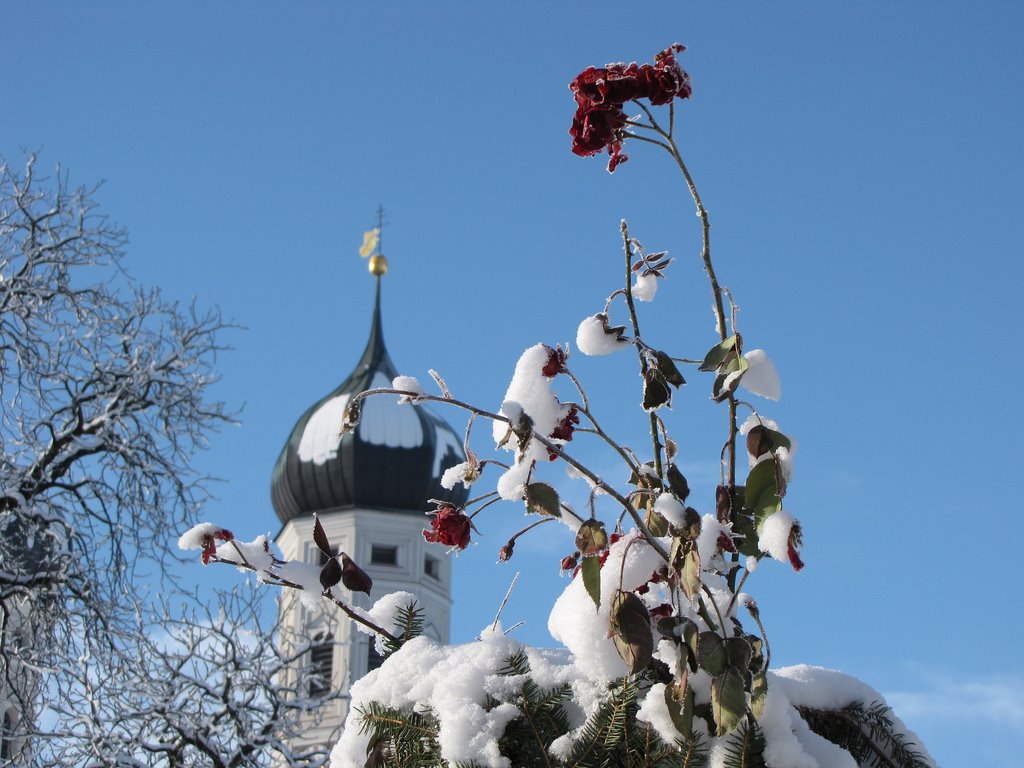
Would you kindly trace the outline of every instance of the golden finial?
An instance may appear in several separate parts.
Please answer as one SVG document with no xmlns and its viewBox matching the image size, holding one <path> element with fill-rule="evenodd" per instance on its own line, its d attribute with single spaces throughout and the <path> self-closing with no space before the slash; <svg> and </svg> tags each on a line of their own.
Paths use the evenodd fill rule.
<svg viewBox="0 0 1024 768">
<path fill-rule="evenodd" d="M 378 277 L 385 275 L 388 270 L 388 263 L 386 257 L 382 254 L 378 253 L 370 257 L 368 267 L 371 274 Z"/>
</svg>

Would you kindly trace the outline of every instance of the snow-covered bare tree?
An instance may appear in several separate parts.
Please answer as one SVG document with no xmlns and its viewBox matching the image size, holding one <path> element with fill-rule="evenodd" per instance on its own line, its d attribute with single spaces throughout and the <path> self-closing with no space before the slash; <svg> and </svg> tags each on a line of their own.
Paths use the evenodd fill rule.
<svg viewBox="0 0 1024 768">
<path fill-rule="evenodd" d="M 170 302 L 132 280 L 121 265 L 127 234 L 98 211 L 94 188 L 74 188 L 60 167 L 50 179 L 39 176 L 34 154 L 20 171 L 0 161 L 0 463 L 0 707 L 4 725 L 0 756 L 18 762 L 40 747 L 24 736 L 35 724 L 41 690 L 64 690 L 62 676 L 76 676 L 70 660 L 113 659 L 135 639 L 138 624 L 132 579 L 143 561 L 149 573 L 161 573 L 169 542 L 193 516 L 204 495 L 202 478 L 192 469 L 192 453 L 227 416 L 223 405 L 208 398 L 223 323 L 217 311 L 202 312 Z"/>
<path fill-rule="evenodd" d="M 308 640 L 278 644 L 280 625 L 264 619 L 255 586 L 219 593 L 212 607 L 191 600 L 185 610 L 166 605 L 158 605 L 154 618 L 142 628 L 137 642 L 99 659 L 83 657 L 65 673 L 71 683 L 62 695 L 48 696 L 39 717 L 40 723 L 59 722 L 58 728 L 47 729 L 41 750 L 32 763 L 40 768 L 76 765 L 114 768 L 124 766 L 243 768 L 271 765 L 316 767 L 326 763 L 329 750 L 326 744 L 303 745 L 302 733 L 317 726 L 325 706 L 341 695 L 339 691 L 325 691 Z"/>
</svg>

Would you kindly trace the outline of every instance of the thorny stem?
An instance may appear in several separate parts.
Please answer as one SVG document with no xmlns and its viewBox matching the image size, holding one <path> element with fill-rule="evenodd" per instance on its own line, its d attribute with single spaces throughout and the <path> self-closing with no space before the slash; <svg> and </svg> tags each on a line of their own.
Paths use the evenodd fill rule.
<svg viewBox="0 0 1024 768">
<path fill-rule="evenodd" d="M 631 285 L 631 268 L 633 256 L 627 222 L 623 220 L 620 226 L 623 239 L 625 262 L 625 277 L 626 283 L 625 296 L 634 333 L 637 343 L 638 355 L 642 374 L 645 380 L 648 372 L 648 365 L 644 348 L 640 342 L 640 330 Z M 657 418 L 652 410 L 649 414 L 650 428 L 652 440 L 656 474 L 658 478 L 662 478 L 661 444 L 658 437 Z"/>
</svg>

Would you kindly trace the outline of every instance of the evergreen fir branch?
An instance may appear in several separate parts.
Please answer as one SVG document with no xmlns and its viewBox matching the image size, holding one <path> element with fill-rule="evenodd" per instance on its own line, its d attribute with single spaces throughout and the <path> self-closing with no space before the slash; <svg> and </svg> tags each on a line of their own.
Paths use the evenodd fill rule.
<svg viewBox="0 0 1024 768">
<path fill-rule="evenodd" d="M 375 754 L 380 754 L 377 762 L 367 762 L 367 766 L 395 768 L 429 768 L 446 765 L 440 755 L 440 747 L 438 743 L 439 723 L 430 711 L 420 712 L 406 711 L 384 706 L 376 702 L 370 702 L 366 707 L 357 709 L 360 719 L 360 732 L 371 735 L 370 744 L 376 746 Z"/>
<path fill-rule="evenodd" d="M 409 602 L 404 607 L 397 609 L 394 615 L 394 621 L 396 628 L 393 638 L 383 637 L 385 650 L 384 657 L 385 659 L 410 640 L 422 634 L 425 620 L 425 611 L 414 602 Z"/>
<path fill-rule="evenodd" d="M 725 744 L 725 768 L 766 768 L 766 763 L 763 755 L 766 744 L 764 736 L 755 719 L 749 714 Z"/>
<path fill-rule="evenodd" d="M 797 710 L 814 732 L 850 752 L 861 768 L 928 768 L 928 764 L 923 757 L 902 734 L 896 733 L 892 728 L 891 709 L 882 702 L 876 701 L 869 705 L 859 702 L 852 702 L 841 709 L 823 710 L 798 706 Z"/>
<path fill-rule="evenodd" d="M 681 768 L 707 768 L 709 760 L 709 748 L 702 733 L 694 731 L 689 738 L 676 740 L 675 745 L 682 760 L 676 764 Z"/>
<path fill-rule="evenodd" d="M 611 684 L 609 696 L 589 719 L 573 744 L 566 763 L 574 768 L 609 768 L 627 765 L 624 741 L 627 735 L 626 726 L 632 716 L 635 721 L 637 690 L 635 682 L 628 676 Z"/>
<path fill-rule="evenodd" d="M 524 677 L 518 696 L 513 702 L 523 715 L 508 724 L 499 744 L 501 752 L 518 768 L 552 768 L 553 761 L 548 752 L 551 743 L 570 729 L 570 723 L 561 704 L 571 696 L 571 687 L 566 684 L 543 691 L 529 675 L 531 671 L 525 652 L 519 651 L 507 660 L 506 666 L 498 673 L 507 676 Z"/>
</svg>

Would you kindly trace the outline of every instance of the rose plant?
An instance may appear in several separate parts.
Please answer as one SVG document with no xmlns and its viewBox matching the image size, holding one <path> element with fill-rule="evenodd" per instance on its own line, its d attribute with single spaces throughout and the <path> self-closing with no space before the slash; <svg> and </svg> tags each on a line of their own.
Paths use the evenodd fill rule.
<svg viewBox="0 0 1024 768">
<path fill-rule="evenodd" d="M 439 502 L 423 538 L 460 550 L 467 548 L 479 513 L 501 501 L 518 503 L 537 518 L 500 548 L 499 560 L 512 559 L 517 538 L 559 520 L 575 534 L 572 550 L 560 557 L 559 567 L 573 577 L 553 608 L 548 627 L 566 649 L 555 652 L 523 647 L 494 625 L 477 642 L 453 648 L 388 631 L 345 603 L 343 568 L 330 559 L 314 588 L 368 629 L 386 636 L 390 653 L 383 666 L 352 686 L 353 708 L 333 760 L 336 766 L 430 765 L 545 766 L 890 766 L 921 768 L 935 763 L 870 687 L 838 673 L 804 666 L 772 671 L 770 646 L 757 604 L 743 589 L 761 561 L 773 558 L 801 571 L 801 526 L 785 506 L 795 441 L 742 392 L 776 401 L 782 392 L 775 366 L 761 349 L 748 349 L 730 292 L 720 285 L 711 256 L 709 216 L 674 137 L 677 106 L 692 94 L 690 78 L 677 62 L 684 46 L 675 44 L 655 55 L 653 64 L 612 64 L 584 69 L 569 84 L 577 107 L 569 130 L 575 155 L 609 154 L 609 172 L 625 162 L 624 143 L 638 141 L 664 150 L 681 173 L 702 225 L 700 263 L 710 288 L 718 335 L 702 348 L 683 354 L 651 346 L 643 335 L 637 302 L 651 301 L 674 262 L 664 251 L 650 251 L 621 223 L 623 284 L 577 328 L 576 347 L 589 356 L 633 349 L 642 384 L 640 411 L 650 443 L 639 453 L 616 442 L 601 426 L 583 386 L 570 367 L 569 348 L 538 344 L 522 353 L 500 408 L 492 411 L 458 399 L 433 371 L 440 393 L 428 394 L 412 377 L 399 377 L 392 387 L 365 391 L 350 400 L 341 429 L 355 428 L 364 398 L 397 395 L 403 403 L 435 401 L 468 412 L 464 463 L 447 470 L 441 484 L 476 486 L 499 472 L 492 488 L 458 506 Z M 707 375 L 710 398 L 724 411 L 724 437 L 710 442 L 721 463 L 714 508 L 702 513 L 687 503 L 690 492 L 667 413 L 688 367 Z M 203 550 L 203 558 L 255 569 L 268 582 L 299 589 L 264 543 L 241 544 L 213 526 L 183 541 Z M 578 514 L 541 475 L 554 462 L 590 485 L 587 516 Z M 581 460 L 580 435 L 594 439 L 620 461 L 628 481 L 620 487 L 600 477 Z M 470 449 L 470 436 L 479 422 L 490 422 L 496 450 L 509 452 L 512 459 L 480 458 Z M 615 514 L 602 519 L 593 500 L 599 494 L 614 500 Z M 326 556 L 332 552 L 317 521 L 315 539 Z M 478 683 L 453 687 L 452 673 Z M 613 325 L 613 310 L 624 312 L 626 322 Z M 555 391 L 556 382 L 572 394 L 564 401 Z M 359 569 L 343 552 L 343 567 Z"/>
</svg>

